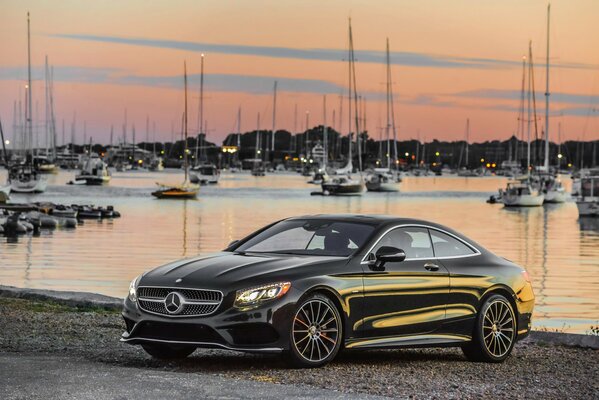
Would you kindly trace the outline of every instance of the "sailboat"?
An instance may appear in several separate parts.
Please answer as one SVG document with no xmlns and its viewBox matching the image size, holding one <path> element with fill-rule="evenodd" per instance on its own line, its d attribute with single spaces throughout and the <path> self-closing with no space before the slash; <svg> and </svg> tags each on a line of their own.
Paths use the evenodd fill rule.
<svg viewBox="0 0 599 400">
<path fill-rule="evenodd" d="M 386 87 L 387 116 L 386 133 L 386 168 L 374 168 L 371 173 L 366 176 L 365 183 L 367 190 L 373 192 L 398 192 L 401 179 L 398 174 L 391 169 L 391 150 L 390 146 L 391 116 L 391 110 L 393 106 L 392 100 L 390 59 L 389 40 L 387 37 L 386 48 L 387 78 Z M 397 154 L 394 154 L 394 158 L 397 159 Z M 393 122 L 393 129 L 395 127 Z"/>
<path fill-rule="evenodd" d="M 508 182 L 506 189 L 498 191 L 503 201 L 505 207 L 521 207 L 540 206 L 543 204 L 545 197 L 539 190 L 533 187 L 531 178 L 530 169 L 531 143 L 530 139 L 531 123 L 532 122 L 531 115 L 534 102 L 534 70 L 532 58 L 532 45 L 529 41 L 528 76 L 528 98 L 527 139 L 528 143 L 527 152 L 527 177 L 518 181 Z M 526 76 L 526 64 L 523 62 L 523 75 Z M 536 118 L 536 109 L 533 114 Z"/>
<path fill-rule="evenodd" d="M 198 134 L 196 143 L 195 156 L 196 163 L 190 170 L 189 174 L 190 182 L 202 184 L 217 184 L 220 177 L 220 172 L 217 167 L 217 166 L 210 162 L 204 160 L 203 148 L 200 148 L 199 142 L 199 138 L 203 137 L 202 143 L 205 143 L 206 133 L 204 132 L 203 106 L 204 96 L 203 97 L 204 75 L 204 54 L 201 54 L 200 94 L 198 118 Z"/>
<path fill-rule="evenodd" d="M 361 174 L 361 152 L 359 142 L 359 135 L 357 136 L 358 144 L 358 155 L 360 179 L 354 179 L 351 175 L 353 169 L 352 162 L 352 142 L 351 127 L 354 122 L 352 119 L 352 100 L 354 103 L 354 111 L 356 133 L 360 132 L 358 113 L 355 68 L 355 60 L 353 44 L 353 37 L 351 23 L 351 18 L 349 21 L 349 55 L 348 59 L 349 69 L 349 94 L 348 98 L 349 110 L 349 130 L 348 137 L 349 141 L 348 160 L 348 164 L 341 170 L 336 170 L 336 175 L 329 180 L 325 180 L 321 185 L 322 190 L 324 195 L 343 195 L 362 194 L 364 186 Z"/>
<path fill-rule="evenodd" d="M 40 193 L 45 191 L 47 186 L 47 179 L 37 171 L 33 163 L 32 138 L 33 134 L 32 119 L 32 93 L 31 70 L 30 21 L 29 14 L 27 14 L 28 50 L 28 80 L 26 96 L 26 116 L 26 131 L 28 146 L 24 163 L 13 165 L 9 171 L 9 180 L 12 191 L 18 193 Z"/>
<path fill-rule="evenodd" d="M 187 127 L 188 116 L 187 97 L 187 80 L 186 63 L 184 63 L 184 93 L 185 97 L 184 106 L 183 122 L 184 142 L 184 181 L 181 185 L 175 186 L 160 184 L 158 184 L 159 188 L 150 194 L 160 199 L 191 199 L 196 198 L 199 190 L 199 186 L 188 183 L 188 164 Z"/>
<path fill-rule="evenodd" d="M 549 163 L 549 99 L 550 95 L 549 86 L 549 74 L 550 66 L 549 62 L 550 18 L 550 5 L 548 5 L 547 12 L 547 33 L 546 64 L 546 79 L 545 102 L 545 141 L 544 162 L 543 167 L 538 168 L 539 172 L 535 174 L 536 187 L 544 193 L 546 203 L 562 203 L 567 200 L 568 194 L 556 174 L 551 173 Z"/>
<path fill-rule="evenodd" d="M 257 115 L 257 126 L 256 135 L 255 154 L 251 174 L 257 177 L 261 177 L 265 176 L 265 168 L 262 161 L 262 157 L 261 153 L 262 145 L 260 127 L 260 112 Z"/>
</svg>

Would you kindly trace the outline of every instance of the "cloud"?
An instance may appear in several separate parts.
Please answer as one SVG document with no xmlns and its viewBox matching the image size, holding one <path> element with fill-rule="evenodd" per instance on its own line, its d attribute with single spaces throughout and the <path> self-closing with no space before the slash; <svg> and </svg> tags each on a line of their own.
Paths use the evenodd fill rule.
<svg viewBox="0 0 599 400">
<path fill-rule="evenodd" d="M 475 90 L 460 92 L 452 94 L 452 96 L 463 97 L 476 98 L 495 99 L 516 100 L 520 99 L 521 92 L 516 90 L 484 89 Z M 586 105 L 599 104 L 599 95 L 589 95 L 557 92 L 555 93 L 551 93 L 550 100 L 555 103 L 588 104 Z M 544 98 L 544 92 L 535 92 L 537 101 Z"/>
<path fill-rule="evenodd" d="M 293 92 L 323 94 L 338 93 L 343 92 L 343 86 L 325 80 L 243 75 L 233 74 L 205 74 L 205 84 L 207 90 L 231 92 L 243 92 L 255 94 L 272 93 L 274 81 L 277 81 L 279 90 L 285 92 Z M 97 84 L 132 85 L 154 87 L 183 88 L 183 75 L 155 76 L 132 75 L 121 69 L 115 68 L 94 68 L 74 66 L 55 66 L 54 71 L 54 82 L 75 82 Z M 25 81 L 27 77 L 27 71 L 25 67 L 0 67 L 0 80 L 8 80 Z M 32 80 L 44 80 L 44 68 L 37 66 L 32 68 Z M 190 86 L 197 87 L 200 83 L 200 74 L 189 74 L 188 78 Z"/>
<path fill-rule="evenodd" d="M 72 66 L 54 66 L 53 71 L 54 81 L 63 81 L 93 83 L 109 83 L 111 77 L 118 73 L 122 73 L 122 70 L 117 68 L 100 68 Z M 26 67 L 0 67 L 0 80 L 6 80 L 27 81 L 27 71 Z M 38 66 L 32 66 L 32 80 L 44 80 L 44 67 Z"/>
<path fill-rule="evenodd" d="M 57 38 L 150 47 L 182 50 L 207 53 L 216 53 L 268 57 L 324 61 L 339 61 L 347 59 L 347 51 L 339 49 L 302 49 L 296 48 L 207 43 L 182 41 L 93 35 L 75 34 L 53 34 L 48 36 Z M 478 58 L 437 55 L 413 52 L 390 52 L 391 64 L 418 67 L 445 68 L 473 68 L 477 69 L 500 68 L 519 66 L 519 61 L 510 61 L 494 59 Z M 385 64 L 385 55 L 384 51 L 366 50 L 356 50 L 355 54 L 358 62 Z"/>
</svg>

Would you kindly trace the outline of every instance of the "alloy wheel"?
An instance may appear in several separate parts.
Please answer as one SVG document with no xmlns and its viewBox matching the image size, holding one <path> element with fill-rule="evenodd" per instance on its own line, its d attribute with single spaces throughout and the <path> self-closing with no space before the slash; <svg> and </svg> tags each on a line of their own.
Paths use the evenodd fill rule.
<svg viewBox="0 0 599 400">
<path fill-rule="evenodd" d="M 323 301 L 316 299 L 305 302 L 297 312 L 294 319 L 292 331 L 293 344 L 301 357 L 310 362 L 319 362 L 325 360 L 333 352 L 337 345 L 339 338 L 339 323 L 337 315 L 329 304 Z"/>
<path fill-rule="evenodd" d="M 483 322 L 483 341 L 488 352 L 495 357 L 499 358 L 504 356 L 510 349 L 515 336 L 515 317 L 512 309 L 509 304 L 502 300 L 495 300 L 489 304 L 485 312 Z"/>
</svg>

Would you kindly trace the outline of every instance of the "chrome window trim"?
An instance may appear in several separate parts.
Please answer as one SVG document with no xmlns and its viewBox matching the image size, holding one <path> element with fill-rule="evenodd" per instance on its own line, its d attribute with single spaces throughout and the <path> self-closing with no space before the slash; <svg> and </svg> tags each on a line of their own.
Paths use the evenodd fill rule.
<svg viewBox="0 0 599 400">
<path fill-rule="evenodd" d="M 471 254 L 456 256 L 433 257 L 415 258 L 407 258 L 403 261 L 424 260 L 432 260 L 439 259 L 437 260 L 449 259 L 464 258 L 477 256 L 483 254 L 476 247 L 452 233 L 440 228 L 422 224 L 400 224 L 402 225 L 397 225 L 390 228 L 385 231 L 368 250 L 363 257 L 360 264 L 371 264 L 367 259 L 368 256 L 381 240 L 385 236 L 390 232 L 396 229 L 408 227 L 416 227 L 439 231 L 440 232 L 448 235 L 456 239 L 464 244 L 474 251 L 475 253 Z M 431 241 L 431 246 L 433 246 L 433 253 L 434 251 L 434 245 L 429 233 L 429 237 Z"/>
<path fill-rule="evenodd" d="M 206 291 L 220 293 L 221 297 L 220 301 L 216 302 L 208 301 L 195 301 L 182 299 L 184 304 L 195 305 L 216 305 L 215 309 L 211 313 L 186 315 L 174 314 L 163 314 L 148 310 L 142 307 L 139 301 L 136 302 L 139 310 L 143 312 L 167 318 L 191 318 L 206 317 L 215 313 L 220 307 L 224 299 L 224 294 L 221 290 L 183 287 L 161 286 L 156 286 L 138 285 L 136 289 L 144 288 L 167 289 L 174 291 L 181 290 L 189 290 Z M 164 299 L 141 297 L 139 297 L 138 300 L 160 303 L 164 303 Z"/>
</svg>

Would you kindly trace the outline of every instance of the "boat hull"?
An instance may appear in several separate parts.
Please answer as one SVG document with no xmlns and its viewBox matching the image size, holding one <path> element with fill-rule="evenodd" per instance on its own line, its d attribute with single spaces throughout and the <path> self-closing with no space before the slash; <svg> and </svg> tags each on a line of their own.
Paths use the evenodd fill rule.
<svg viewBox="0 0 599 400">
<path fill-rule="evenodd" d="M 580 200 L 576 202 L 580 218 L 581 217 L 599 217 L 599 199 L 593 200 Z"/>
<path fill-rule="evenodd" d="M 86 186 L 87 185 L 92 185 L 97 186 L 101 185 L 106 184 L 110 181 L 110 176 L 95 176 L 83 175 L 79 175 L 75 177 L 75 181 L 85 181 Z"/>
<path fill-rule="evenodd" d="M 198 184 L 198 183 L 207 184 L 218 184 L 219 179 L 219 175 L 206 175 L 190 172 L 189 177 L 190 182 Z"/>
<path fill-rule="evenodd" d="M 359 183 L 353 184 L 343 184 L 343 185 L 332 183 L 323 183 L 321 186 L 324 193 L 331 195 L 350 195 L 361 194 L 363 190 L 363 186 Z"/>
<path fill-rule="evenodd" d="M 193 199 L 197 197 L 198 191 L 194 190 L 167 189 L 163 190 L 158 190 L 151 193 L 155 197 L 161 199 Z"/>
<path fill-rule="evenodd" d="M 400 184 L 396 182 L 383 182 L 385 183 L 377 182 L 366 182 L 365 186 L 366 186 L 367 190 L 371 192 L 398 192 Z"/>
<path fill-rule="evenodd" d="M 545 203 L 563 203 L 567 201 L 568 197 L 568 193 L 565 190 L 561 189 L 563 190 L 550 190 L 545 193 Z"/>
<path fill-rule="evenodd" d="M 10 187 L 12 192 L 19 193 L 41 193 L 45 191 L 47 187 L 47 181 L 44 177 L 40 177 L 37 179 L 33 179 L 25 182 L 21 181 L 12 181 Z"/>
<path fill-rule="evenodd" d="M 4 202 L 9 199 L 9 197 L 11 190 L 11 186 L 9 185 L 5 186 L 0 186 L 0 202 Z"/>
<path fill-rule="evenodd" d="M 545 197 L 544 195 L 530 195 L 508 196 L 504 195 L 503 200 L 504 206 L 509 207 L 531 207 L 542 206 L 544 201 Z"/>
</svg>

